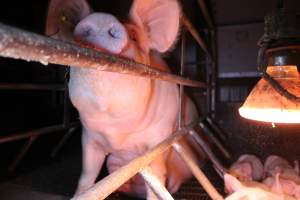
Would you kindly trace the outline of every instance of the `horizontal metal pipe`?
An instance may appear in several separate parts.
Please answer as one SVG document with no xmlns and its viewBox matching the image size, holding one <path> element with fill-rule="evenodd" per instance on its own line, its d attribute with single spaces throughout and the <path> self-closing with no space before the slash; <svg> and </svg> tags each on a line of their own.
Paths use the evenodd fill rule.
<svg viewBox="0 0 300 200">
<path fill-rule="evenodd" d="M 11 142 L 23 139 L 34 137 L 46 134 L 50 134 L 49 133 L 58 131 L 65 130 L 69 128 L 74 127 L 79 125 L 79 122 L 75 122 L 68 125 L 69 126 L 60 125 L 56 125 L 43 128 L 30 131 L 6 136 L 0 138 L 0 144 L 4 143 Z"/>
<path fill-rule="evenodd" d="M 132 177 L 142 170 L 147 166 L 159 155 L 168 149 L 172 144 L 180 139 L 185 135 L 186 135 L 188 131 L 192 129 L 197 123 L 194 122 L 178 131 L 174 132 L 170 137 L 159 144 L 152 149 L 147 152 L 143 155 L 134 159 L 126 165 L 120 168 L 103 179 L 88 190 L 80 195 L 73 198 L 72 200 L 100 200 L 104 199 L 117 189 Z"/>
<path fill-rule="evenodd" d="M 184 16 L 183 14 L 182 19 L 183 24 L 193 37 L 196 41 L 198 44 L 207 55 L 211 58 L 212 58 L 211 53 L 208 48 L 204 40 L 203 39 L 194 27 L 193 25 L 185 15 Z"/>
<path fill-rule="evenodd" d="M 37 84 L 19 83 L 0 83 L 0 90 L 43 90 L 60 91 L 64 91 L 65 88 L 63 84 Z"/>
<path fill-rule="evenodd" d="M 189 153 L 185 151 L 185 149 L 181 147 L 181 145 L 177 143 L 174 143 L 173 146 L 176 151 L 181 157 L 189 167 L 193 174 L 204 189 L 209 195 L 213 200 L 223 200 L 223 198 L 220 194 L 215 188 L 203 172 L 198 166 L 196 162 L 190 154 L 189 156 Z"/>
<path fill-rule="evenodd" d="M 188 86 L 203 88 L 207 87 L 206 83 L 191 80 L 155 69 L 149 66 L 126 59 L 108 54 L 96 51 L 92 49 L 84 48 L 48 37 L 29 32 L 8 26 L 0 23 L 0 56 L 31 61 L 36 61 L 46 65 L 50 63 L 75 67 L 88 68 L 92 68 L 103 71 L 116 72 L 124 74 L 127 74 L 172 82 Z"/>
</svg>

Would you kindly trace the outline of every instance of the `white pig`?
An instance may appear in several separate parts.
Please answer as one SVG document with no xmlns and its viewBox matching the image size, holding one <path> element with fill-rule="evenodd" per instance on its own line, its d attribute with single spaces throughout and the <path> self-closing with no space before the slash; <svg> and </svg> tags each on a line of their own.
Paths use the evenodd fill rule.
<svg viewBox="0 0 300 200">
<path fill-rule="evenodd" d="M 265 177 L 273 176 L 274 177 L 279 174 L 280 178 L 288 179 L 294 181 L 296 184 L 300 184 L 299 169 L 298 163 L 296 160 L 294 163 L 294 167 L 290 165 L 290 164 L 288 161 L 281 157 L 276 155 L 270 155 L 266 160 L 264 166 L 264 171 Z"/>
<path fill-rule="evenodd" d="M 80 194 L 93 185 L 107 155 L 109 171 L 113 171 L 150 149 L 168 137 L 177 127 L 177 120 L 179 105 L 178 87 L 173 83 L 122 74 L 87 69 L 71 68 L 69 87 L 70 97 L 73 104 L 78 110 L 83 127 L 82 140 L 83 154 L 82 173 L 80 177 L 76 194 Z M 129 20 L 123 24 L 113 16 L 108 14 L 93 12 L 86 0 L 51 0 L 49 8 L 46 33 L 54 37 L 71 42 L 79 41 L 98 50 L 121 56 L 145 64 L 153 66 L 164 71 L 170 71 L 158 54 L 163 53 L 172 47 L 177 37 L 179 27 L 180 9 L 177 0 L 134 0 L 129 16 Z M 171 192 L 175 192 L 186 179 L 192 175 L 185 165 L 171 149 L 153 161 L 150 166 L 157 177 Z M 126 185 L 120 190 L 141 196 L 151 200 L 156 198 L 149 188 L 139 185 L 140 180 L 136 180 Z M 185 114 L 185 123 L 190 122 L 197 117 L 196 109 L 190 100 L 186 97 Z"/>
<path fill-rule="evenodd" d="M 243 154 L 245 155 L 241 155 L 237 161 L 232 164 L 229 170 L 229 173 L 237 178 L 242 181 L 253 181 L 251 180 L 257 181 L 261 180 L 263 176 L 263 165 L 260 160 L 257 156 L 248 154 Z"/>
<path fill-rule="evenodd" d="M 258 182 L 250 181 L 242 182 L 233 176 L 229 174 L 225 174 L 224 177 L 225 187 L 230 189 L 229 190 L 231 191 L 229 196 L 224 199 L 227 200 L 295 200 L 295 198 L 289 195 L 287 195 L 283 193 L 278 193 L 272 192 L 270 188 L 263 184 Z"/>
</svg>

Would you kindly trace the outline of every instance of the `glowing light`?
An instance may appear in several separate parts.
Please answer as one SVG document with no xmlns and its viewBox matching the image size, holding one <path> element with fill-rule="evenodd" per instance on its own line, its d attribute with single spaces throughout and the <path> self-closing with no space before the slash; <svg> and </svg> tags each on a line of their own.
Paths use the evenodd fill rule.
<svg viewBox="0 0 300 200">
<path fill-rule="evenodd" d="M 267 109 L 247 108 L 243 108 L 243 107 L 239 109 L 239 112 L 242 117 L 249 119 L 261 121 L 275 123 L 300 123 L 300 111 L 292 111 L 276 109 Z"/>
<path fill-rule="evenodd" d="M 266 81 L 262 78 L 253 89 L 243 105 L 239 110 L 241 116 L 248 119 L 261 121 L 275 123 L 300 123 L 300 104 L 296 102 L 292 101 L 281 95 Z M 271 66 L 267 68 L 267 72 L 283 87 L 291 93 L 297 96 L 300 96 L 300 83 L 299 74 L 296 66 L 283 66 L 275 67 Z"/>
</svg>

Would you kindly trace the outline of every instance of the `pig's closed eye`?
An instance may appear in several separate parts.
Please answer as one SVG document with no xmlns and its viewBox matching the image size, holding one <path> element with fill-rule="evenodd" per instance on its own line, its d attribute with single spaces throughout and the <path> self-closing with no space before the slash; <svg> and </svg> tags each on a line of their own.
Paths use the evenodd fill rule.
<svg viewBox="0 0 300 200">
<path fill-rule="evenodd" d="M 134 41 L 137 41 L 137 34 L 135 30 L 129 30 L 129 38 Z"/>
</svg>

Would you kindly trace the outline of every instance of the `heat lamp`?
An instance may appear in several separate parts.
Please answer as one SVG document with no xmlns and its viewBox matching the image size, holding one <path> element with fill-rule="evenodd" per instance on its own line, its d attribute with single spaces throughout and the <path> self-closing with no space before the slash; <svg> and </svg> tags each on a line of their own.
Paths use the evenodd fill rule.
<svg viewBox="0 0 300 200">
<path fill-rule="evenodd" d="M 300 15 L 295 13 L 288 12 L 281 8 L 280 10 L 265 17 L 265 32 L 259 43 L 260 49 L 258 55 L 258 64 L 262 77 L 253 89 L 242 106 L 239 110 L 241 116 L 248 119 L 274 123 L 300 123 L 300 79 L 298 70 L 300 65 Z"/>
</svg>

